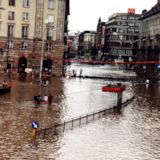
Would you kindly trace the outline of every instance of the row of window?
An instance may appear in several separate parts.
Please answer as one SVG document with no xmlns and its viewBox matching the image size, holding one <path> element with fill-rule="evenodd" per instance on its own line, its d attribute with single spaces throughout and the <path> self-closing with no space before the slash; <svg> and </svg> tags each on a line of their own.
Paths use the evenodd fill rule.
<svg viewBox="0 0 160 160">
<path fill-rule="evenodd" d="M 48 51 L 51 51 L 53 47 L 52 48 L 52 43 L 45 43 L 45 48 L 44 49 Z M 22 41 L 21 44 L 21 49 L 28 49 L 28 43 L 26 41 Z M 14 48 L 14 43 L 11 39 L 8 43 L 8 48 L 11 48 L 9 49 Z"/>
<path fill-rule="evenodd" d="M 139 27 L 140 26 L 140 22 L 135 22 L 131 21 L 133 22 L 129 21 L 131 22 L 127 21 L 117 21 L 111 24 L 114 25 L 118 26 L 116 25 L 121 26 L 126 26 L 135 27 Z"/>
<path fill-rule="evenodd" d="M 54 9 L 55 7 L 55 0 L 48 0 L 48 9 Z M 26 8 L 30 7 L 30 2 L 33 0 L 23 0 L 23 7 Z M 9 0 L 9 1 L 8 5 L 11 6 L 15 6 L 16 4 L 16 0 Z"/>
<path fill-rule="evenodd" d="M 29 34 L 29 25 L 22 25 L 22 30 L 21 28 L 22 33 L 21 31 L 21 37 L 24 38 L 28 38 Z M 8 29 L 7 36 L 10 37 L 14 37 L 14 25 L 10 24 L 12 25 L 8 25 Z M 47 28 L 46 36 L 46 40 L 47 38 L 48 40 L 52 38 L 50 37 L 53 37 L 53 32 L 52 28 Z"/>
<path fill-rule="evenodd" d="M 153 26 L 154 27 L 155 25 L 155 27 L 160 25 L 160 18 L 158 17 L 157 17 L 153 19 L 149 19 L 149 20 L 142 23 L 142 29 L 147 29 Z"/>
<path fill-rule="evenodd" d="M 134 38 L 138 36 L 132 36 L 118 35 L 113 35 L 109 37 L 111 38 L 109 39 L 114 40 L 127 40 L 128 41 L 132 40 L 132 41 L 136 39 Z"/>
<path fill-rule="evenodd" d="M 15 20 L 15 12 L 11 11 L 9 11 L 8 14 L 8 20 Z M 22 20 L 24 21 L 28 21 L 29 19 L 29 13 L 27 12 L 23 12 L 22 15 Z M 52 14 L 48 14 L 47 17 L 49 23 L 53 23 L 54 21 L 54 15 Z"/>
<path fill-rule="evenodd" d="M 118 49 L 112 49 L 111 52 L 113 54 L 121 54 L 132 55 L 133 53 L 133 51 L 132 50 L 128 50 Z"/>
<path fill-rule="evenodd" d="M 8 25 L 8 28 L 7 37 L 9 37 L 9 38 L 14 36 L 14 25 Z M 29 26 L 22 26 L 22 38 L 27 38 L 28 36 L 28 34 Z"/>
<path fill-rule="evenodd" d="M 133 16 L 117 16 L 116 19 L 121 20 L 137 20 L 141 17 Z"/>
<path fill-rule="evenodd" d="M 109 32 L 111 33 L 115 33 L 114 32 L 118 34 L 118 33 L 129 34 L 138 34 L 139 33 L 139 29 L 133 28 L 110 28 Z"/>
<path fill-rule="evenodd" d="M 140 26 L 140 23 L 138 22 L 132 22 L 120 21 L 122 22 L 117 22 L 117 25 L 124 26 L 138 27 Z"/>
</svg>

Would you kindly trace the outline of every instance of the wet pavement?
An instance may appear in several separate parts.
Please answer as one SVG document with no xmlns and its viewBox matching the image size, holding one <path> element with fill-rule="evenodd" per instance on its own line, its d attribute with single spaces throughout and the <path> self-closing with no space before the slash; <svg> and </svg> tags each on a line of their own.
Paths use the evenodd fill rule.
<svg viewBox="0 0 160 160">
<path fill-rule="evenodd" d="M 123 101 L 135 94 L 136 99 L 130 104 L 119 112 L 114 112 L 103 117 L 86 125 L 54 135 L 49 135 L 44 139 L 38 139 L 38 143 L 37 148 L 31 147 L 31 124 L 34 119 L 40 124 L 39 128 L 43 128 L 53 126 L 54 122 L 61 122 L 65 120 L 115 105 L 116 103 L 116 95 L 112 93 L 101 92 L 101 87 L 108 83 L 106 80 L 100 80 L 72 78 L 68 79 L 64 78 L 53 77 L 49 87 L 39 87 L 35 82 L 31 82 L 30 78 L 27 82 L 20 81 L 16 78 L 13 82 L 13 87 L 10 93 L 0 96 L 0 127 L 1 131 L 0 138 L 0 159 L 23 160 L 23 159 L 36 160 L 46 160 L 50 159 L 63 160 L 142 160 L 160 160 L 160 126 L 159 122 L 160 118 L 160 107 L 159 103 L 160 89 L 159 85 L 136 84 L 134 87 L 130 82 L 125 82 L 127 88 L 123 95 L 124 95 Z M 85 75 L 93 75 L 104 76 L 108 75 L 117 76 L 131 76 L 135 75 L 133 72 L 129 71 L 118 70 L 117 66 L 101 65 L 103 66 L 91 65 L 93 66 L 76 64 L 70 67 L 70 71 L 74 69 L 79 73 L 80 68 L 82 68 Z M 33 96 L 37 94 L 47 94 L 51 92 L 53 96 L 53 104 L 49 107 L 46 105 L 36 108 L 33 102 Z"/>
</svg>

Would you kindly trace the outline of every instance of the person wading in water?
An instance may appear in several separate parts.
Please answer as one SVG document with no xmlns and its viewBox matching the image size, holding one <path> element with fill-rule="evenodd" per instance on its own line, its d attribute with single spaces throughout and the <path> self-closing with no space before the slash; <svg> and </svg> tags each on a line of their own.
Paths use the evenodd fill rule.
<svg viewBox="0 0 160 160">
<path fill-rule="evenodd" d="M 49 93 L 48 98 L 48 104 L 49 106 L 53 103 L 52 102 L 53 97 L 51 93 Z"/>
</svg>

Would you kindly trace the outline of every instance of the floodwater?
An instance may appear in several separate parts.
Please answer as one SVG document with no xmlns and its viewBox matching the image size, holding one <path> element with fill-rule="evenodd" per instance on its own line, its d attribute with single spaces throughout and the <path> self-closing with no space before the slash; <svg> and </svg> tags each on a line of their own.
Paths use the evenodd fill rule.
<svg viewBox="0 0 160 160">
<path fill-rule="evenodd" d="M 99 119 L 85 125 L 83 125 L 72 130 L 68 130 L 52 136 L 48 135 L 45 139 L 38 139 L 37 146 L 36 148 L 31 147 L 31 124 L 35 119 L 39 124 L 39 128 L 43 128 L 53 126 L 54 122 L 62 122 L 65 120 L 110 107 L 116 104 L 116 95 L 112 93 L 101 92 L 101 87 L 107 83 L 105 80 L 76 78 L 71 78 L 67 79 L 58 77 L 53 77 L 49 87 L 38 87 L 35 81 L 29 79 L 27 82 L 19 81 L 16 77 L 13 81 L 13 87 L 10 93 L 4 95 L 0 95 L 0 159 L 13 160 L 21 160 L 25 159 L 32 160 L 111 160 L 160 160 L 160 104 L 159 106 L 160 87 L 158 84 L 154 85 L 138 84 L 133 85 L 129 82 L 125 82 L 126 87 L 127 87 L 123 94 L 123 101 L 135 95 L 136 97 L 134 101 L 120 111 L 108 114 Z M 117 66 L 104 65 L 100 66 L 92 65 L 93 66 L 74 64 L 69 68 L 71 72 L 74 68 L 78 74 L 81 67 L 83 70 L 83 74 L 88 75 L 105 76 L 110 75 L 115 76 L 134 76 L 134 72 L 118 70 Z M 39 94 L 47 95 L 50 91 L 53 96 L 53 103 L 49 108 L 46 104 L 39 107 L 35 107 L 33 101 L 33 96 Z"/>
</svg>

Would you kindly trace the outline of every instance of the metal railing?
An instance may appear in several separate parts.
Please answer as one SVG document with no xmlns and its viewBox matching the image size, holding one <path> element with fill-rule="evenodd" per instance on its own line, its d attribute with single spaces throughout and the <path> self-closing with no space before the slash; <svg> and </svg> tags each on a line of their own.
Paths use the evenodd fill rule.
<svg viewBox="0 0 160 160">
<path fill-rule="evenodd" d="M 107 113 L 112 113 L 112 112 L 120 110 L 121 108 L 126 106 L 132 102 L 134 100 L 135 96 L 134 96 L 128 99 L 120 105 L 118 106 L 114 106 L 111 108 L 109 108 L 97 111 L 84 115 L 82 115 L 78 117 L 67 120 L 61 123 L 55 123 L 54 125 L 47 128 L 41 129 L 37 131 L 37 135 L 38 137 L 42 137 L 44 138 L 49 134 L 56 134 L 61 131 L 65 132 L 63 131 L 70 129 L 74 129 L 76 127 L 80 127 L 81 125 L 88 124 L 90 122 L 98 119 L 105 115 Z"/>
</svg>

